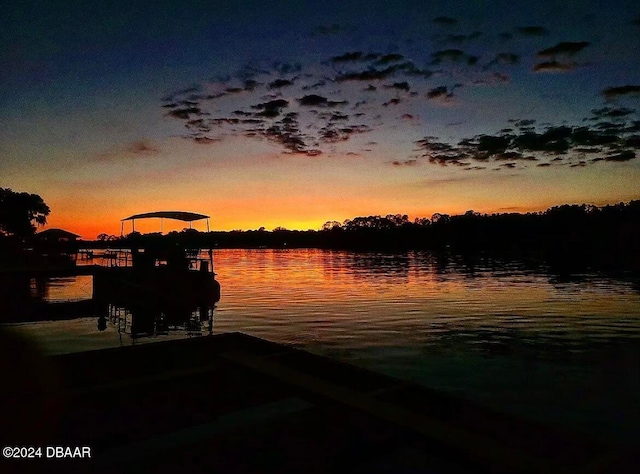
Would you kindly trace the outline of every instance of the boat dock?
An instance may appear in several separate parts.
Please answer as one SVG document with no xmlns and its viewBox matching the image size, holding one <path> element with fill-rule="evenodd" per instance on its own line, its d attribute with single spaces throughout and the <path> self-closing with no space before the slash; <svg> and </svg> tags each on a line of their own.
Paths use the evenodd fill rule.
<svg viewBox="0 0 640 474">
<path fill-rule="evenodd" d="M 91 459 L 43 460 L 19 465 L 21 473 L 25 467 L 62 468 L 67 472 L 121 473 L 126 472 L 331 473 L 338 472 L 365 473 L 410 472 L 414 473 L 551 472 L 575 473 L 635 472 L 637 458 L 569 433 L 497 413 L 467 401 L 297 349 L 237 333 L 48 357 L 40 367 L 48 367 L 48 378 L 37 387 L 14 394 L 12 421 L 20 424 L 30 420 L 33 425 L 21 428 L 24 439 L 7 439 L 7 433 L 20 433 L 20 429 L 4 431 L 5 443 L 91 447 Z M 39 417 L 37 408 L 45 403 L 47 416 Z M 29 434 L 38 432 L 41 437 L 29 439 Z"/>
</svg>

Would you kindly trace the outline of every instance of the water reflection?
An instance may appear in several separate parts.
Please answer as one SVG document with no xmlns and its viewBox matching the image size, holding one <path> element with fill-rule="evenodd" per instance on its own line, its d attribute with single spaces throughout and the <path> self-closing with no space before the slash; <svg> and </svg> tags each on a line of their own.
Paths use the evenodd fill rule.
<svg viewBox="0 0 640 474">
<path fill-rule="evenodd" d="M 559 276 L 542 261 L 478 255 L 464 257 L 446 252 L 362 253 L 303 249 L 295 250 L 220 250 L 216 252 L 216 276 L 225 290 L 215 310 L 215 329 L 212 313 L 199 312 L 197 305 L 174 312 L 112 302 L 104 318 L 25 325 L 21 328 L 38 338 L 50 352 L 81 350 L 168 337 L 185 337 L 200 333 L 239 331 L 340 359 L 489 404 L 498 409 L 577 428 L 593 434 L 629 439 L 640 436 L 638 393 L 640 388 L 640 286 L 636 277 L 583 272 Z"/>
<path fill-rule="evenodd" d="M 171 311 L 166 312 L 156 310 L 152 307 L 141 304 L 126 308 L 110 304 L 106 313 L 99 316 L 96 329 L 103 331 L 107 329 L 109 323 L 116 329 L 121 343 L 125 342 L 124 336 L 128 336 L 133 344 L 138 339 L 148 337 L 168 336 L 170 332 L 179 333 L 187 337 L 200 336 L 213 333 L 214 307 L 204 305 L 195 310 L 185 309 L 179 312 Z"/>
<path fill-rule="evenodd" d="M 100 332 L 116 331 L 121 345 L 142 338 L 154 338 L 166 336 L 192 337 L 198 335 L 212 334 L 215 303 L 205 292 L 196 294 L 180 290 L 180 285 L 170 288 L 157 288 L 153 285 L 145 287 L 143 291 L 132 286 L 131 291 L 100 291 L 98 295 L 94 294 L 94 278 L 90 274 L 68 277 L 40 277 L 18 276 L 2 282 L 4 298 L 0 300 L 0 311 L 4 323 L 18 323 L 25 329 L 31 324 L 45 322 L 60 322 L 91 317 L 97 318 L 95 328 Z M 79 350 L 93 349 L 90 342 Z"/>
</svg>

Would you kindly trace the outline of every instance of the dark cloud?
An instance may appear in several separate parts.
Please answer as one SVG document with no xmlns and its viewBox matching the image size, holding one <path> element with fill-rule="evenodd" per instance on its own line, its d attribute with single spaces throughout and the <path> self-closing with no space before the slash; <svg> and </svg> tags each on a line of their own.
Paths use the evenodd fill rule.
<svg viewBox="0 0 640 474">
<path fill-rule="evenodd" d="M 455 84 L 453 87 L 449 88 L 446 86 L 441 86 L 430 89 L 427 93 L 425 97 L 429 100 L 433 100 L 445 103 L 449 102 L 453 99 L 454 95 L 454 90 L 459 87 L 461 87 L 461 84 Z"/>
<path fill-rule="evenodd" d="M 430 89 L 427 93 L 427 98 L 430 99 L 434 99 L 446 97 L 448 98 L 452 97 L 453 94 L 449 92 L 446 86 L 441 86 L 434 88 Z"/>
<path fill-rule="evenodd" d="M 194 137 L 194 141 L 199 144 L 206 145 L 215 143 L 221 141 L 221 139 L 216 139 L 207 137 L 197 136 L 199 137 Z"/>
<path fill-rule="evenodd" d="M 576 157 L 586 154 L 604 154 L 589 162 L 594 163 L 599 161 L 622 162 L 635 159 L 640 148 L 640 137 L 635 135 L 625 136 L 625 132 L 616 134 L 586 127 L 564 126 L 550 126 L 541 132 L 527 130 L 514 133 L 509 128 L 499 135 L 480 135 L 462 140 L 456 145 L 439 141 L 437 137 L 427 137 L 415 142 L 421 157 L 426 158 L 431 162 L 445 166 L 451 164 L 459 166 L 467 166 L 469 160 L 484 162 L 488 161 L 505 162 L 500 166 L 513 168 L 517 162 L 538 161 L 542 157 L 554 157 L 537 166 L 550 166 L 555 163 L 562 163 L 565 156 L 570 166 L 586 166 L 586 161 L 575 162 Z"/>
<path fill-rule="evenodd" d="M 535 124 L 537 120 L 533 119 L 510 119 L 509 122 L 514 123 L 515 126 L 520 128 L 525 127 L 529 127 Z"/>
<path fill-rule="evenodd" d="M 330 118 L 328 119 L 332 122 L 339 121 L 345 121 L 349 119 L 349 116 L 340 112 L 336 111 L 332 113 Z"/>
<path fill-rule="evenodd" d="M 283 79 L 277 79 L 268 84 L 268 88 L 271 89 L 276 89 L 289 86 L 291 86 L 295 83 L 291 80 Z"/>
<path fill-rule="evenodd" d="M 185 125 L 188 128 L 192 130 L 196 130 L 203 133 L 211 131 L 211 127 L 206 123 L 205 123 L 204 119 L 200 118 L 201 119 L 192 119 L 187 121 Z"/>
<path fill-rule="evenodd" d="M 358 61 L 362 59 L 364 55 L 363 52 L 357 51 L 359 52 L 348 52 L 338 56 L 331 58 L 331 61 L 335 63 L 345 62 Z"/>
<path fill-rule="evenodd" d="M 380 56 L 379 59 L 376 60 L 376 64 L 381 65 L 390 64 L 388 63 L 397 62 L 404 60 L 404 56 L 400 54 L 394 53 L 390 54 L 388 54 Z"/>
<path fill-rule="evenodd" d="M 364 133 L 370 131 L 369 127 L 365 125 L 347 126 L 338 128 L 330 124 L 320 129 L 320 141 L 327 143 L 335 143 L 345 141 L 349 139 L 351 135 L 355 134 Z"/>
<path fill-rule="evenodd" d="M 631 160 L 636 158 L 636 152 L 631 150 L 625 150 L 618 153 L 607 155 L 604 159 L 605 161 L 609 161 L 622 162 Z"/>
<path fill-rule="evenodd" d="M 510 52 L 503 52 L 498 54 L 485 66 L 488 67 L 495 65 L 515 65 L 519 63 L 520 57 L 518 54 Z"/>
<path fill-rule="evenodd" d="M 576 63 L 561 63 L 557 61 L 553 60 L 554 61 L 547 61 L 540 63 L 536 64 L 533 68 L 533 72 L 566 72 L 571 71 L 577 67 Z"/>
<path fill-rule="evenodd" d="M 431 70 L 419 67 L 405 55 L 398 52 L 374 52 L 351 50 L 314 65 L 305 71 L 296 63 L 267 61 L 241 68 L 238 72 L 204 82 L 202 86 L 186 88 L 173 94 L 161 103 L 166 115 L 183 121 L 187 130 L 186 137 L 203 144 L 230 136 L 239 136 L 265 139 L 281 146 L 285 152 L 315 156 L 330 149 L 332 153 L 339 148 L 338 144 L 352 139 L 355 135 L 370 131 L 372 127 L 389 127 L 388 119 L 392 114 L 396 121 L 419 120 L 414 114 L 413 105 L 426 99 L 444 103 L 452 99 L 458 84 L 430 88 L 425 80 L 434 74 Z M 458 49 L 444 49 L 433 53 L 432 60 L 474 64 L 478 58 Z M 501 53 L 494 57 L 497 64 L 509 64 L 517 61 L 515 53 Z M 491 72 L 483 74 L 487 81 L 499 82 L 501 78 L 493 77 Z M 453 79 L 455 71 L 450 74 L 446 70 L 437 72 Z M 465 37 L 472 38 L 480 36 L 477 32 Z M 353 104 L 342 98 L 353 97 Z M 386 114 L 381 113 L 383 106 L 389 109 Z M 219 99 L 214 103 L 207 100 Z"/>
<path fill-rule="evenodd" d="M 418 163 L 416 159 L 408 159 L 410 160 L 399 161 L 401 160 L 395 160 L 390 163 L 394 166 L 414 166 Z"/>
<path fill-rule="evenodd" d="M 513 37 L 513 33 L 508 32 L 504 32 L 499 34 L 499 38 L 503 41 L 508 41 L 512 39 Z"/>
<path fill-rule="evenodd" d="M 255 80 L 247 79 L 244 83 L 244 89 L 247 91 L 252 91 L 262 83 L 260 83 Z"/>
<path fill-rule="evenodd" d="M 392 84 L 388 85 L 385 85 L 385 88 L 401 90 L 405 91 L 409 91 L 410 89 L 410 85 L 405 81 L 403 82 L 396 82 Z"/>
<path fill-rule="evenodd" d="M 213 125 L 218 125 L 229 124 L 234 125 L 240 123 L 240 120 L 236 118 L 215 118 L 213 119 L 209 119 L 208 122 L 209 123 Z"/>
<path fill-rule="evenodd" d="M 202 115 L 209 115 L 201 111 L 200 107 L 188 107 L 186 108 L 172 110 L 166 114 L 170 116 L 179 119 L 188 120 L 193 115 L 199 116 Z"/>
<path fill-rule="evenodd" d="M 438 16 L 431 21 L 434 23 L 443 26 L 451 26 L 457 24 L 457 20 L 453 18 L 445 16 Z"/>
<path fill-rule="evenodd" d="M 337 82 L 358 81 L 371 81 L 382 80 L 398 74 L 403 74 L 413 76 L 421 76 L 427 78 L 431 76 L 432 72 L 428 70 L 416 67 L 414 63 L 410 61 L 397 64 L 393 64 L 385 68 L 380 68 L 372 66 L 364 70 L 356 71 L 342 72 L 337 75 L 334 80 Z"/>
<path fill-rule="evenodd" d="M 515 31 L 519 34 L 525 36 L 544 36 L 549 34 L 549 30 L 541 26 L 526 26 L 524 27 L 518 27 Z"/>
<path fill-rule="evenodd" d="M 349 102 L 345 101 L 330 101 L 325 97 L 314 94 L 306 95 L 301 98 L 296 99 L 301 106 L 329 107 L 345 105 Z"/>
<path fill-rule="evenodd" d="M 337 82 L 356 81 L 369 81 L 386 79 L 388 77 L 392 75 L 396 72 L 395 68 L 391 67 L 384 69 L 383 70 L 373 68 L 358 72 L 351 72 L 338 75 L 335 79 Z"/>
<path fill-rule="evenodd" d="M 640 97 L 640 85 L 627 85 L 621 86 L 607 88 L 602 91 L 603 96 L 607 99 L 613 99 L 617 98 L 621 96 L 629 96 Z"/>
<path fill-rule="evenodd" d="M 624 146 L 631 147 L 638 149 L 640 149 L 640 135 L 634 135 L 629 137 L 625 140 Z"/>
<path fill-rule="evenodd" d="M 552 47 L 542 50 L 537 53 L 538 57 L 554 57 L 559 55 L 564 56 L 572 56 L 583 50 L 585 48 L 591 43 L 582 41 L 583 42 L 563 42 L 559 43 Z"/>
<path fill-rule="evenodd" d="M 611 117 L 609 118 L 623 117 L 627 116 L 635 112 L 636 110 L 624 107 L 615 108 L 607 107 L 597 109 L 592 109 L 591 112 L 594 116 L 594 119 L 602 117 Z"/>
<path fill-rule="evenodd" d="M 305 136 L 301 133 L 296 113 L 288 113 L 283 118 L 267 128 L 261 131 L 261 135 L 283 146 L 289 153 L 298 154 L 314 154 L 314 149 L 309 147 L 305 140 Z"/>
<path fill-rule="evenodd" d="M 250 107 L 253 109 L 260 110 L 262 111 L 254 115 L 261 117 L 276 117 L 281 114 L 282 109 L 288 107 L 289 104 L 287 100 L 281 99 L 276 99 L 268 102 L 257 104 Z"/>
</svg>

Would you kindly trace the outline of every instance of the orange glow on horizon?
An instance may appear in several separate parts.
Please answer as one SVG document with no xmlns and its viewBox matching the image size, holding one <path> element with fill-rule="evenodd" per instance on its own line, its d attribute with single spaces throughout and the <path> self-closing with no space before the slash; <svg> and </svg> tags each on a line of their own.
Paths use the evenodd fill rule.
<svg viewBox="0 0 640 474">
<path fill-rule="evenodd" d="M 348 219 L 373 215 L 407 214 L 410 221 L 422 217 L 430 218 L 435 213 L 454 215 L 460 215 L 470 210 L 484 214 L 541 212 L 551 207 L 568 203 L 552 203 L 544 206 L 522 205 L 507 206 L 501 205 L 485 209 L 455 205 L 448 209 L 418 210 L 411 213 L 373 210 L 363 212 L 365 206 L 359 206 L 350 213 L 345 209 L 340 214 L 310 213 L 308 217 L 288 217 L 282 208 L 272 213 L 258 209 L 249 209 L 240 216 L 232 212 L 212 213 L 209 222 L 210 231 L 256 230 L 262 227 L 269 231 L 277 227 L 282 227 L 289 230 L 319 230 L 325 222 L 332 221 L 343 222 Z M 40 231 L 50 228 L 61 228 L 80 235 L 83 240 L 93 240 L 103 233 L 120 237 L 122 229 L 125 235 L 133 231 L 132 221 L 125 221 L 122 227 L 122 214 L 116 215 L 116 210 L 96 216 L 78 215 L 57 213 L 49 217 L 47 225 L 38 229 Z M 139 220 L 135 221 L 135 230 L 142 233 L 181 231 L 189 226 L 188 222 L 154 219 Z M 191 228 L 206 233 L 207 227 L 205 220 L 192 222 Z M 595 205 L 601 206 L 613 203 L 596 203 Z M 203 212 L 201 207 L 192 212 Z M 584 204 L 575 202 L 567 204 Z M 131 214 L 124 213 L 125 218 Z"/>
</svg>

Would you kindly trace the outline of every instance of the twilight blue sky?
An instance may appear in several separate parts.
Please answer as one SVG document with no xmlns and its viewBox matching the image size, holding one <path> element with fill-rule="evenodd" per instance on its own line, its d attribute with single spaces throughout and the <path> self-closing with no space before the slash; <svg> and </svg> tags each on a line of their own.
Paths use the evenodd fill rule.
<svg viewBox="0 0 640 474">
<path fill-rule="evenodd" d="M 212 214 L 212 228 L 319 228 L 323 222 L 373 214 L 407 213 L 412 217 L 472 209 L 482 212 L 529 211 L 564 203 L 607 203 L 640 198 L 640 112 L 640 6 L 634 1 L 537 1 L 527 6 L 504 1 L 395 1 L 359 2 L 193 2 L 16 2 L 4 5 L 0 25 L 0 186 L 40 194 L 51 207 L 50 225 L 66 227 L 90 239 L 100 232 L 118 233 L 119 219 L 133 213 L 164 209 L 181 209 Z"/>
</svg>

